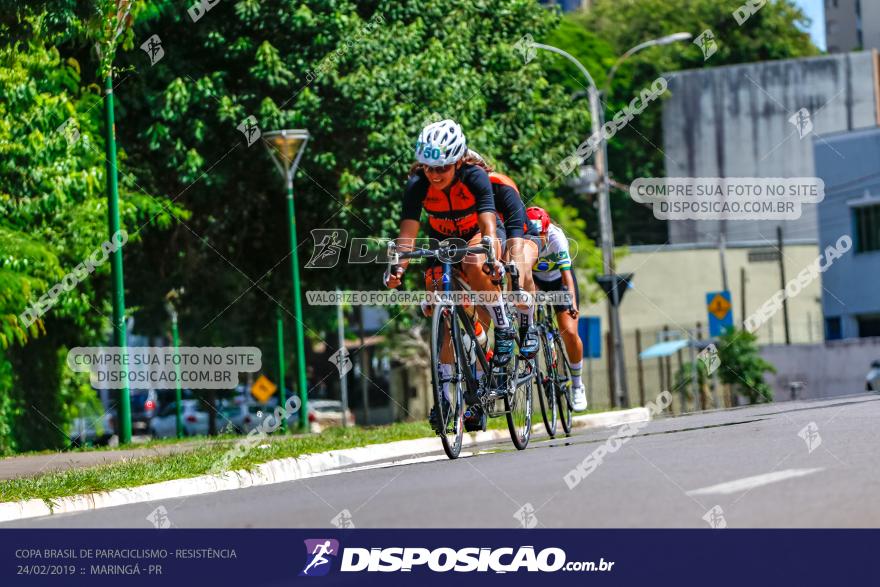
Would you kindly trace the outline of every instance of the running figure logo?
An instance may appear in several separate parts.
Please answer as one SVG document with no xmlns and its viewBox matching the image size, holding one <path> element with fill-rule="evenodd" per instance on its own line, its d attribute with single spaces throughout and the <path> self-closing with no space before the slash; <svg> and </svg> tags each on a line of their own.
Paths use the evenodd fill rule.
<svg viewBox="0 0 880 587">
<path fill-rule="evenodd" d="M 348 239 L 347 231 L 344 229 L 313 229 L 311 232 L 313 240 L 314 250 L 312 256 L 305 266 L 307 268 L 321 268 L 326 269 L 335 267 L 338 263 Z"/>
<path fill-rule="evenodd" d="M 323 576 L 329 573 L 331 566 L 331 559 L 327 557 L 336 557 L 339 553 L 339 542 L 334 539 L 305 539 L 305 544 L 307 555 L 307 561 L 305 566 L 299 576 Z"/>
<path fill-rule="evenodd" d="M 147 53 L 152 66 L 162 59 L 165 53 L 161 44 L 161 40 L 158 35 L 155 34 L 150 37 L 139 47 Z"/>
<path fill-rule="evenodd" d="M 707 29 L 692 42 L 702 49 L 705 61 L 712 57 L 718 51 L 718 45 L 715 37 L 711 29 Z"/>
<path fill-rule="evenodd" d="M 789 122 L 797 128 L 800 138 L 803 139 L 813 131 L 813 123 L 811 117 L 811 113 L 806 108 L 802 108 L 789 118 Z"/>
</svg>

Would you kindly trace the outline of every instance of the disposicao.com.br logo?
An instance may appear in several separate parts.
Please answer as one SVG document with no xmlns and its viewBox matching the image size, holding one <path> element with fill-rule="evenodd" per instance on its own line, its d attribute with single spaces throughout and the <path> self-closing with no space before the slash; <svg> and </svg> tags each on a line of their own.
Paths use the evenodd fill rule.
<svg viewBox="0 0 880 587">
<path fill-rule="evenodd" d="M 516 548 L 506 547 L 495 548 L 479 547 L 450 548 L 446 547 L 432 549 L 417 547 L 362 548 L 358 547 L 343 548 L 339 572 L 411 572 L 420 568 L 435 572 L 483 572 L 506 573 L 522 571 L 532 572 L 581 571 L 611 571 L 615 563 L 601 559 L 597 561 L 567 561 L 566 553 L 562 548 L 551 547 L 536 551 L 533 546 L 521 546 Z M 305 540 L 308 554 L 306 565 L 300 576 L 326 575 L 331 568 L 329 556 L 336 557 L 339 552 L 338 542 L 330 539 Z"/>
</svg>

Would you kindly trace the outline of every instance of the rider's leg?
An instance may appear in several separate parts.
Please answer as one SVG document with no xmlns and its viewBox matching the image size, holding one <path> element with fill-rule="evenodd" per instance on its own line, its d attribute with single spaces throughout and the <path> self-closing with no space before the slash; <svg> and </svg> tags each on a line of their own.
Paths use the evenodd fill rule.
<svg viewBox="0 0 880 587">
<path fill-rule="evenodd" d="M 454 358 L 451 341 L 448 337 L 443 342 L 440 351 L 440 361 L 439 370 L 440 374 L 443 379 L 449 379 L 453 373 L 452 365 Z M 443 269 L 442 265 L 432 265 L 427 268 L 425 274 L 425 283 L 426 291 L 433 292 L 442 290 L 443 286 L 442 279 L 443 273 Z M 443 394 L 446 399 L 450 401 L 451 391 L 451 387 L 449 382 L 443 383 Z"/>
<path fill-rule="evenodd" d="M 557 308 L 557 320 L 560 332 L 572 370 L 572 386 L 577 387 L 582 386 L 581 377 L 583 350 L 582 342 L 578 334 L 577 324 L 577 320 L 570 315 L 567 310 L 559 311 Z"/>
<path fill-rule="evenodd" d="M 515 334 L 506 312 L 504 303 L 500 295 L 500 287 L 492 283 L 491 278 L 481 270 L 486 258 L 484 255 L 468 255 L 462 263 L 462 269 L 469 284 L 474 292 L 479 292 L 485 299 L 484 305 L 486 306 L 495 328 L 495 344 L 493 361 L 497 364 L 504 365 L 509 361 L 514 346 Z M 474 246 L 478 245 L 482 237 L 479 232 L 470 239 L 468 246 Z M 497 241 L 495 247 L 496 258 L 501 258 L 501 248 Z"/>
<path fill-rule="evenodd" d="M 516 265 L 519 273 L 519 280 L 521 289 L 529 294 L 529 299 L 517 305 L 520 323 L 521 350 L 526 357 L 532 357 L 538 351 L 538 341 L 534 325 L 535 294 L 536 288 L 532 273 L 532 268 L 538 257 L 538 246 L 534 241 L 518 237 L 508 239 L 506 247 L 505 258 Z"/>
</svg>

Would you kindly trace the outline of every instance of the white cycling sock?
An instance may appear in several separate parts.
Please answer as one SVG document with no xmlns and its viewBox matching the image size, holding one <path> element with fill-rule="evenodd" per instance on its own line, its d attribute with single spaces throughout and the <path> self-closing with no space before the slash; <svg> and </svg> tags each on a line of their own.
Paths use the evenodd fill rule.
<svg viewBox="0 0 880 587">
<path fill-rule="evenodd" d="M 440 376 L 444 379 L 449 379 L 452 375 L 452 364 L 442 363 L 439 366 L 439 370 Z M 443 385 L 443 393 L 445 398 L 450 402 L 451 393 L 450 382 L 444 382 Z"/>
<path fill-rule="evenodd" d="M 579 387 L 583 386 L 581 377 L 583 360 L 576 363 L 573 363 L 570 365 L 572 374 L 572 387 Z"/>
<path fill-rule="evenodd" d="M 490 313 L 493 322 L 496 328 L 509 328 L 510 324 L 503 300 L 499 299 L 494 303 L 487 304 L 486 306 Z"/>
<path fill-rule="evenodd" d="M 527 311 L 518 310 L 519 319 L 521 328 L 525 329 L 534 323 L 534 306 L 530 305 Z"/>
</svg>

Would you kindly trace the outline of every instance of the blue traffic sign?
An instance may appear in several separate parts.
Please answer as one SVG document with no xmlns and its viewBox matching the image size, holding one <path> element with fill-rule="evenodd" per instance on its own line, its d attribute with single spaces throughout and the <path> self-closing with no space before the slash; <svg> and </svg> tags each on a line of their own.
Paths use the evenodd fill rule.
<svg viewBox="0 0 880 587">
<path fill-rule="evenodd" d="M 730 291 L 709 292 L 706 295 L 706 299 L 709 327 L 709 334 L 713 337 L 722 335 L 726 329 L 732 328 L 734 324 L 733 319 L 731 296 Z"/>
<path fill-rule="evenodd" d="M 583 358 L 601 358 L 601 336 L 600 319 L 597 315 L 579 318 L 578 323 L 578 332 L 583 344 Z"/>
</svg>

